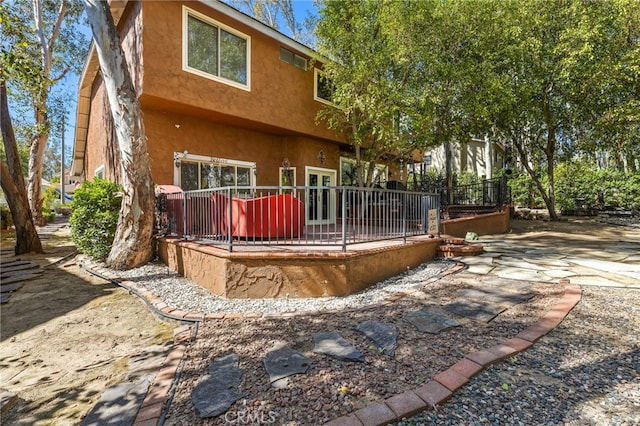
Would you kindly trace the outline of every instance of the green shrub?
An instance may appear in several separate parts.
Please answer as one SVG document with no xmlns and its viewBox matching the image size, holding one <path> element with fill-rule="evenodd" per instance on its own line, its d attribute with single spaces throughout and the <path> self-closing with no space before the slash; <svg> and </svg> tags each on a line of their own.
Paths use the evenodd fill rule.
<svg viewBox="0 0 640 426">
<path fill-rule="evenodd" d="M 115 234 L 121 202 L 120 192 L 121 188 L 118 184 L 102 179 L 97 178 L 93 181 L 86 181 L 74 193 L 74 199 L 72 203 L 73 212 L 70 218 L 70 223 L 72 240 L 80 251 L 95 259 L 104 260 L 108 256 Z"/>
<path fill-rule="evenodd" d="M 12 217 L 11 212 L 8 206 L 4 205 L 0 205 L 0 229 L 7 229 L 13 225 Z"/>
<path fill-rule="evenodd" d="M 557 209 L 563 211 L 573 211 L 577 199 L 582 199 L 585 206 L 589 208 L 629 210 L 634 206 L 640 206 L 640 173 L 634 172 L 625 173 L 617 170 L 609 169 L 597 170 L 594 165 L 584 163 L 576 160 L 561 163 L 557 165 L 554 171 L 555 183 L 555 200 Z M 515 175 L 508 180 L 514 203 L 519 206 L 534 208 L 535 207 L 544 207 L 544 203 L 528 174 L 522 172 Z M 546 170 L 541 172 L 543 187 L 547 187 Z"/>
<path fill-rule="evenodd" d="M 544 208 L 545 204 L 543 200 L 529 175 L 525 172 L 518 172 L 520 173 L 515 173 L 507 180 L 511 193 L 513 203 L 517 206 L 531 208 Z M 546 176 L 544 180 L 546 181 Z"/>
</svg>

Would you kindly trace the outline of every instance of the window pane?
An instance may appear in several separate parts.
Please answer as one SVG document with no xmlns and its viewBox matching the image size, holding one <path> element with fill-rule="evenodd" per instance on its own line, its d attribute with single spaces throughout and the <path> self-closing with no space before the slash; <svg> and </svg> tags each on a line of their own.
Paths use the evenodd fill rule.
<svg viewBox="0 0 640 426">
<path fill-rule="evenodd" d="M 247 84 L 247 41 L 244 39 L 221 29 L 220 34 L 220 76 L 227 79 L 243 84 Z"/>
<path fill-rule="evenodd" d="M 218 28 L 203 22 L 189 15 L 188 20 L 188 66 L 213 75 L 218 75 Z"/>
<path fill-rule="evenodd" d="M 237 170 L 237 185 L 240 186 L 250 186 L 250 176 L 251 170 L 250 168 L 238 167 Z"/>
<path fill-rule="evenodd" d="M 294 65 L 299 68 L 305 70 L 307 69 L 307 60 L 301 56 L 295 55 L 294 58 Z"/>
<path fill-rule="evenodd" d="M 221 174 L 220 167 L 212 164 L 201 164 L 201 189 L 212 188 L 217 188 L 223 186 L 221 183 Z"/>
<path fill-rule="evenodd" d="M 357 173 L 356 167 L 354 163 L 347 161 L 341 161 L 341 185 L 346 186 L 357 185 L 357 177 L 356 173 Z"/>
<path fill-rule="evenodd" d="M 318 73 L 317 76 L 317 90 L 316 97 L 329 101 L 331 101 L 334 93 L 335 89 L 331 81 L 327 78 Z"/>
<path fill-rule="evenodd" d="M 235 180 L 235 167 L 233 166 L 225 166 L 220 168 L 221 172 L 221 185 L 219 186 L 234 186 L 236 185 Z"/>
<path fill-rule="evenodd" d="M 294 61 L 294 56 L 293 52 L 290 51 L 281 47 L 280 50 L 280 59 L 283 61 L 293 65 Z"/>
<path fill-rule="evenodd" d="M 181 177 L 181 188 L 186 191 L 191 190 L 195 190 L 199 189 L 198 182 L 198 164 L 194 163 L 186 162 L 182 161 L 180 169 Z"/>
</svg>

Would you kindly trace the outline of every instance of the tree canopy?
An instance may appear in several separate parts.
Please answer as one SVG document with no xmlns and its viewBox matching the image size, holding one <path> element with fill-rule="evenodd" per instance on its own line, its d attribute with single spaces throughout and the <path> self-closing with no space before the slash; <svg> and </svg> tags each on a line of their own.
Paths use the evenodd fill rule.
<svg viewBox="0 0 640 426">
<path fill-rule="evenodd" d="M 432 144 L 448 146 L 456 140 L 487 135 L 503 144 L 511 158 L 530 175 L 551 213 L 555 217 L 553 168 L 559 158 L 569 158 L 578 153 L 590 154 L 605 151 L 616 161 L 632 169 L 639 158 L 638 104 L 640 85 L 640 5 L 635 0 L 614 0 L 603 2 L 576 0 L 542 2 L 530 0 L 511 0 L 500 2 L 485 0 L 423 1 L 369 0 L 365 1 L 322 2 L 317 32 L 319 54 L 331 60 L 324 63 L 324 71 L 334 87 L 333 103 L 321 115 L 331 126 L 347 130 L 355 147 L 367 155 L 385 152 L 405 152 Z M 396 117 L 402 117 L 411 129 L 410 138 L 401 138 L 394 125 Z M 541 171 L 546 173 L 546 187 L 539 178 Z"/>
</svg>

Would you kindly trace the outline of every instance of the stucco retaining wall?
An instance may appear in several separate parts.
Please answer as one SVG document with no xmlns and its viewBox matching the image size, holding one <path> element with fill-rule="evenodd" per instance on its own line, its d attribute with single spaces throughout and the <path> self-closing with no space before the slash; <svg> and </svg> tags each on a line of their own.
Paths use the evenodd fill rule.
<svg viewBox="0 0 640 426">
<path fill-rule="evenodd" d="M 509 229 L 510 213 L 510 209 L 506 209 L 500 212 L 479 215 L 441 221 L 441 234 L 464 238 L 467 232 L 474 232 L 480 235 L 485 235 L 506 233 Z"/>
<path fill-rule="evenodd" d="M 404 244 L 394 243 L 385 247 L 347 252 L 291 252 L 283 253 L 266 251 L 244 253 L 232 252 L 179 239 L 161 239 L 156 242 L 159 258 L 171 268 L 215 294 L 229 298 L 259 298 L 341 296 L 351 294 L 434 258 L 442 239 L 425 237 Z"/>
</svg>

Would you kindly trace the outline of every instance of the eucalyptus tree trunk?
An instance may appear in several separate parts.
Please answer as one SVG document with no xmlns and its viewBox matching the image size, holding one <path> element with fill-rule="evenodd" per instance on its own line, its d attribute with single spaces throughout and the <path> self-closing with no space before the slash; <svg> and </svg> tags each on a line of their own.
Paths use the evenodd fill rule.
<svg viewBox="0 0 640 426">
<path fill-rule="evenodd" d="M 6 84 L 4 80 L 0 82 L 0 125 L 7 161 L 7 165 L 0 161 L 0 183 L 10 209 L 16 233 L 16 244 L 14 254 L 18 255 L 33 252 L 42 253 L 43 249 L 33 221 L 26 190 L 16 142 L 8 107 Z"/>
<path fill-rule="evenodd" d="M 67 14 L 66 0 L 61 0 L 53 28 L 48 40 L 45 31 L 43 21 L 43 0 L 33 0 L 33 11 L 34 25 L 40 51 L 41 81 L 33 100 L 33 105 L 35 121 L 35 131 L 30 143 L 30 149 L 28 167 L 28 185 L 27 190 L 30 208 L 35 224 L 44 225 L 45 221 L 42 211 L 43 202 L 42 185 L 42 173 L 45 149 L 48 142 L 51 127 L 46 105 L 52 83 L 61 79 L 66 75 L 68 68 L 52 79 L 51 75 L 53 62 L 53 47 L 60 34 L 62 24 Z"/>
<path fill-rule="evenodd" d="M 106 262 L 107 266 L 119 270 L 134 268 L 151 260 L 153 254 L 152 237 L 155 203 L 153 182 L 146 142 L 141 110 L 111 13 L 108 2 L 97 0 L 84 0 L 85 8 L 92 31 L 96 50 L 112 114 L 121 156 L 123 197 L 118 224 L 112 248 Z"/>
</svg>

